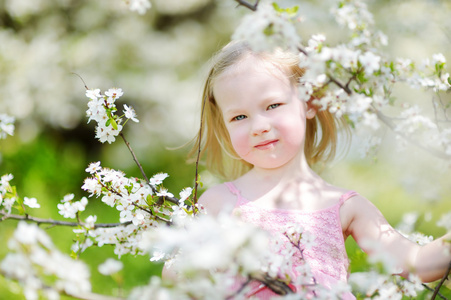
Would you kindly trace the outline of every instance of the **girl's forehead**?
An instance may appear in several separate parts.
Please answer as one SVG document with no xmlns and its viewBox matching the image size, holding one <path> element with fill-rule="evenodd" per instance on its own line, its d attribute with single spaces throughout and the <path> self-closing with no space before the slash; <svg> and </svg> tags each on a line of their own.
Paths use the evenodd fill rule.
<svg viewBox="0 0 451 300">
<path fill-rule="evenodd" d="M 222 73 L 218 74 L 218 78 L 226 78 L 232 76 L 232 77 L 243 73 L 255 72 L 256 74 L 260 73 L 264 73 L 269 74 L 274 77 L 280 79 L 285 79 L 289 77 L 288 68 L 269 59 L 258 57 L 254 55 L 246 55 L 246 56 L 237 61 L 226 68 Z"/>
</svg>

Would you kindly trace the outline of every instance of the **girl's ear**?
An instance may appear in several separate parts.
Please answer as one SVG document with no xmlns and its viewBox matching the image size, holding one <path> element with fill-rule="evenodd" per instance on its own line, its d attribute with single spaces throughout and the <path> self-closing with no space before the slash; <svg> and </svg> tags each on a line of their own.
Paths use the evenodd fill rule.
<svg viewBox="0 0 451 300">
<path fill-rule="evenodd" d="M 309 119 L 313 119 L 315 116 L 317 112 L 318 107 L 314 105 L 313 106 L 312 101 L 308 101 L 307 104 L 306 118 Z"/>
</svg>

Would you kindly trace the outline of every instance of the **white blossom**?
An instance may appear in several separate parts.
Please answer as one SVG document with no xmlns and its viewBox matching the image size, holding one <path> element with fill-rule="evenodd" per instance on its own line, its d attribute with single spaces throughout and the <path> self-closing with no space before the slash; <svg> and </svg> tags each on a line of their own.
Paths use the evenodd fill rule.
<svg viewBox="0 0 451 300">
<path fill-rule="evenodd" d="M 86 206 L 88 203 L 88 201 L 86 197 L 84 197 L 79 201 L 72 202 L 73 196 L 73 194 L 67 195 L 62 201 L 62 203 L 58 204 L 57 207 L 59 209 L 59 213 L 65 218 L 75 218 L 77 213 L 81 211 L 84 211 Z M 65 200 L 67 196 L 72 199 L 69 200 Z"/>
<path fill-rule="evenodd" d="M 128 6 L 130 10 L 131 11 L 135 11 L 139 14 L 141 15 L 145 14 L 147 10 L 151 8 L 151 3 L 148 1 L 150 0 L 127 0 Z"/>
<path fill-rule="evenodd" d="M 446 59 L 444 55 L 442 53 L 439 53 L 432 55 L 432 62 L 430 62 L 434 65 L 438 63 L 438 64 L 442 64 L 446 63 Z"/>
<path fill-rule="evenodd" d="M 365 74 L 370 75 L 376 71 L 380 69 L 380 62 L 381 58 L 371 52 L 367 52 L 364 54 L 359 56 L 358 59 L 359 61 L 365 69 Z"/>
<path fill-rule="evenodd" d="M 100 170 L 101 169 L 100 165 L 100 161 L 97 162 L 93 163 L 90 163 L 89 167 L 85 169 L 85 171 L 91 174 L 93 174 Z"/>
<path fill-rule="evenodd" d="M 40 208 L 40 204 L 38 203 L 36 198 L 32 198 L 24 197 L 24 203 L 23 201 L 24 205 L 25 205 L 31 208 Z"/>
<path fill-rule="evenodd" d="M 0 139 L 5 139 L 9 134 L 10 136 L 14 135 L 15 125 L 14 127 L 15 118 L 11 116 L 4 114 L 0 114 Z"/>
<path fill-rule="evenodd" d="M 106 91 L 105 90 L 105 95 L 114 100 L 116 100 L 120 98 L 124 93 L 123 93 L 122 89 L 118 88 L 111 88 Z"/>
<path fill-rule="evenodd" d="M 129 107 L 125 104 L 124 103 L 125 117 L 132 120 L 133 121 L 138 123 L 139 121 L 136 117 L 136 113 L 134 109 L 131 107 Z"/>
<path fill-rule="evenodd" d="M 160 188 L 158 192 L 157 191 L 157 196 L 162 197 L 174 197 L 174 195 L 172 193 L 168 192 L 169 191 L 165 188 Z"/>
<path fill-rule="evenodd" d="M 169 176 L 167 173 L 156 173 L 151 179 L 150 177 L 149 184 L 150 184 L 154 186 L 160 185 L 163 181 L 165 179 Z"/>
<path fill-rule="evenodd" d="M 101 89 L 96 89 L 92 90 L 87 90 L 86 93 L 86 97 L 90 98 L 92 100 L 96 100 L 101 97 L 100 90 Z"/>
<path fill-rule="evenodd" d="M 98 181 L 97 179 L 91 178 L 86 178 L 84 181 L 84 183 L 81 188 L 91 193 L 90 196 L 90 197 L 94 195 L 95 193 L 98 197 L 100 194 L 102 186 Z"/>
<path fill-rule="evenodd" d="M 75 261 L 58 251 L 45 231 L 41 229 L 35 224 L 31 224 L 21 221 L 15 231 L 13 237 L 9 240 L 8 245 L 12 251 L 6 257 L 2 262 L 0 267 L 7 276 L 18 280 L 24 287 L 24 292 L 27 297 L 33 297 L 40 290 L 48 289 L 47 283 L 41 280 L 38 274 L 42 271 L 46 276 L 55 276 L 55 283 L 51 288 L 73 295 L 90 292 L 91 288 L 89 280 L 89 271 L 86 265 L 79 261 Z M 47 295 L 54 295 L 54 292 Z"/>
<path fill-rule="evenodd" d="M 92 215 L 88 216 L 85 220 L 85 227 L 89 229 L 94 228 L 95 224 L 95 223 L 97 220 L 97 216 L 95 215 Z"/>
<path fill-rule="evenodd" d="M 188 188 L 184 188 L 179 194 L 180 198 L 179 201 L 182 205 L 184 202 L 184 201 L 190 197 L 192 193 L 193 189 L 190 187 L 186 187 Z"/>
<path fill-rule="evenodd" d="M 5 208 L 7 213 L 10 214 L 11 212 L 11 210 L 17 199 L 14 197 L 10 197 L 12 198 L 7 198 L 3 199 L 2 204 L 4 208 Z"/>
</svg>

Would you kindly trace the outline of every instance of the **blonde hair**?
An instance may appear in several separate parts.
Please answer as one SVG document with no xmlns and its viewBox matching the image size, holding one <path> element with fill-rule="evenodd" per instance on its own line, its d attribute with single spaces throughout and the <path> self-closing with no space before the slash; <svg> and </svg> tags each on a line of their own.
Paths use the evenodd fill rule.
<svg viewBox="0 0 451 300">
<path fill-rule="evenodd" d="M 300 79 L 306 71 L 299 66 L 299 56 L 291 52 L 283 51 L 279 49 L 273 52 L 253 52 L 246 42 L 241 41 L 228 43 L 213 59 L 213 65 L 209 73 L 204 87 L 202 99 L 201 127 L 195 140 L 195 144 L 189 153 L 189 157 L 196 158 L 199 152 L 200 157 L 206 156 L 206 165 L 209 170 L 226 180 L 233 180 L 239 177 L 251 169 L 252 165 L 240 158 L 233 148 L 228 132 L 224 123 L 222 113 L 214 97 L 213 88 L 216 79 L 227 70 L 238 63 L 246 57 L 250 55 L 271 63 L 278 67 L 287 75 L 294 85 L 298 85 Z M 312 166 L 319 162 L 326 162 L 332 160 L 336 153 L 339 127 L 343 127 L 348 134 L 349 130 L 344 118 L 337 119 L 327 110 L 320 110 L 313 119 L 307 119 L 304 151 L 308 164 Z"/>
</svg>

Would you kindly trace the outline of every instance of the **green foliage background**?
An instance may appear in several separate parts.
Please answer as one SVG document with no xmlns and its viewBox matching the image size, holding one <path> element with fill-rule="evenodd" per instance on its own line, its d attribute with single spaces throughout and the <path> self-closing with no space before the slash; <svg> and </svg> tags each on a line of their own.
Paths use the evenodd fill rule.
<svg viewBox="0 0 451 300">
<path fill-rule="evenodd" d="M 94 140 L 94 124 L 85 124 L 86 99 L 83 84 L 71 71 L 80 74 L 90 88 L 106 89 L 116 85 L 126 90 L 122 102 L 135 106 L 141 123 L 127 124 L 125 133 L 134 148 L 148 176 L 158 172 L 167 172 L 170 176 L 164 183 L 175 195 L 184 187 L 193 185 L 194 165 L 185 163 L 187 147 L 176 150 L 166 149 L 186 144 L 196 131 L 199 111 L 199 100 L 208 58 L 226 42 L 246 10 L 237 8 L 233 0 L 184 0 L 171 7 L 174 1 L 154 0 L 152 8 L 144 17 L 128 11 L 122 0 L 100 1 L 59 1 L 41 0 L 30 6 L 15 0 L 0 0 L 0 112 L 17 116 L 16 135 L 0 142 L 0 175 L 12 172 L 20 196 L 36 197 L 42 208 L 29 211 L 36 217 L 62 219 L 55 205 L 68 193 L 74 193 L 77 199 L 87 195 L 80 188 L 86 175 L 84 170 L 90 162 L 101 160 L 103 166 L 122 170 L 131 176 L 141 176 L 126 147 L 120 140 L 112 145 L 102 145 Z M 444 163 L 412 148 L 400 155 L 389 138 L 384 145 L 375 158 L 360 159 L 355 150 L 361 148 L 361 140 L 356 139 L 346 157 L 323 170 L 322 175 L 332 183 L 357 191 L 372 201 L 394 226 L 400 221 L 403 213 L 411 211 L 430 212 L 433 217 L 428 222 L 420 218 L 419 231 L 437 237 L 446 233 L 434 223 L 443 213 L 451 210 L 449 172 L 435 173 L 433 166 Z M 428 56 L 449 48 L 451 27 L 442 16 L 451 10 L 448 1 L 392 1 L 369 1 L 380 28 L 389 36 L 392 47 L 386 51 L 399 56 Z M 302 34 L 306 40 L 311 33 L 323 32 L 333 43 L 345 35 L 326 17 L 331 1 L 284 1 L 289 4 L 296 3 L 310 20 Z M 148 258 L 126 255 L 121 258 L 125 266 L 122 272 L 122 289 L 127 291 L 134 286 L 146 284 L 151 276 L 160 274 L 162 265 L 149 262 Z M 117 283 L 111 278 L 100 275 L 96 267 L 114 254 L 112 248 L 105 247 L 87 249 L 80 257 L 90 265 L 94 293 L 119 294 Z M 117 222 L 118 212 L 92 197 L 84 216 L 98 215 L 98 222 Z M 73 237 L 71 228 L 54 227 L 46 229 L 62 252 L 68 253 Z M 352 272 L 366 270 L 365 256 L 350 238 L 347 243 Z M 7 254 L 7 242 L 18 222 L 11 220 L 0 222 L 0 260 Z M 0 277 L 0 299 L 24 299 L 17 284 Z M 421 193 L 403 181 L 408 174 L 423 182 Z M 204 176 L 206 186 L 215 183 L 209 176 Z M 411 96 L 401 88 L 399 96 Z M 428 12 L 424 18 L 414 12 Z M 404 18 L 407 6 L 412 13 Z M 443 293 L 451 297 L 448 289 L 442 289 Z M 429 196 L 425 187 L 432 188 Z"/>
</svg>

